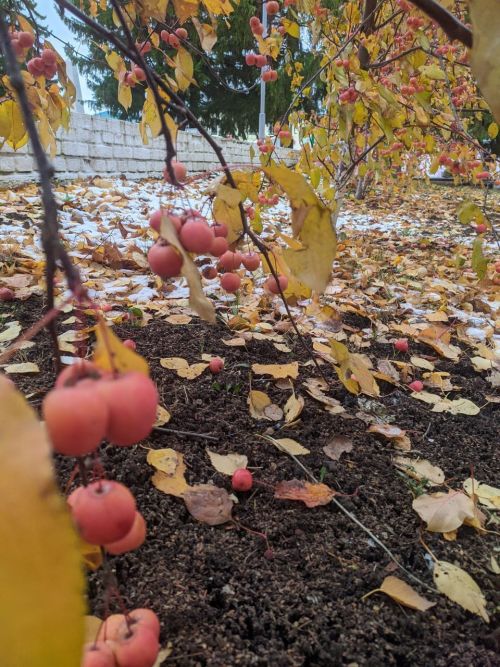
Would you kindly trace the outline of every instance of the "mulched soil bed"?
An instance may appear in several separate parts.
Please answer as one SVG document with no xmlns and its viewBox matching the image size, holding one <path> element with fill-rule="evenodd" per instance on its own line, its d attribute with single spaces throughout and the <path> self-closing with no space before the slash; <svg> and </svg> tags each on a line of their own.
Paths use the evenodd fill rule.
<svg viewBox="0 0 500 667">
<path fill-rule="evenodd" d="M 299 502 L 277 500 L 264 488 L 242 495 L 234 513 L 242 525 L 267 534 L 274 558 L 266 558 L 264 541 L 241 529 L 203 526 L 191 517 L 181 500 L 157 491 L 150 482 L 153 470 L 146 462 L 146 450 L 140 446 L 127 449 L 103 446 L 102 462 L 109 475 L 130 486 L 148 525 L 148 540 L 138 551 L 110 560 L 128 607 L 152 606 L 162 620 L 162 643 L 172 642 L 173 651 L 163 664 L 184 667 L 272 666 L 277 667 L 321 666 L 484 667 L 500 665 L 499 651 L 500 635 L 493 616 L 490 625 L 439 595 L 414 586 L 437 604 L 424 614 L 402 607 L 380 593 L 361 600 L 389 574 L 406 577 L 392 566 L 390 558 L 360 529 L 333 505 L 309 509 Z M 174 326 L 156 319 L 144 328 L 120 325 L 114 329 L 122 337 L 135 339 L 138 351 L 148 359 L 164 405 L 173 416 L 166 428 L 213 435 L 216 441 L 156 431 L 144 445 L 155 448 L 171 447 L 185 454 L 188 483 L 211 483 L 229 488 L 229 479 L 214 471 L 204 450 L 207 446 L 220 453 L 245 452 L 258 478 L 269 483 L 306 476 L 292 459 L 255 436 L 273 427 L 280 437 L 293 437 L 312 451 L 300 460 L 318 477 L 325 466 L 324 482 L 345 494 L 357 494 L 340 502 L 381 539 L 407 569 L 432 586 L 429 557 L 419 540 L 421 525 L 412 507 L 412 484 L 390 463 L 395 449 L 367 432 L 364 422 L 327 413 L 308 395 L 299 425 L 285 429 L 252 419 L 247 408 L 250 363 L 282 363 L 308 359 L 294 337 L 287 341 L 294 354 L 279 353 L 269 342 L 251 341 L 246 348 L 230 348 L 220 341 L 231 334 L 221 323 L 211 328 L 195 318 L 190 325 Z M 477 479 L 494 485 L 499 431 L 498 406 L 483 399 L 491 390 L 465 357 L 459 364 L 438 363 L 439 370 L 448 370 L 461 395 L 484 407 L 477 417 L 432 413 L 427 405 L 384 383 L 381 401 L 397 426 L 408 430 L 414 449 L 443 469 L 447 479 L 454 478 L 458 487 L 473 469 Z M 494 547 L 494 535 L 481 536 L 464 526 L 455 542 L 447 542 L 439 535 L 423 532 L 424 540 L 437 557 L 460 565 L 475 579 L 487 597 L 489 613 L 500 607 L 493 574 L 486 568 Z M 49 338 L 44 332 L 36 337 L 36 347 L 26 351 L 24 360 L 38 362 L 42 371 L 39 375 L 14 377 L 17 384 L 36 407 L 54 379 Z M 194 381 L 183 380 L 159 367 L 158 358 L 177 355 L 195 363 L 204 352 L 225 356 L 227 368 L 216 379 L 207 372 Z M 40 316 L 41 301 L 32 297 L 27 302 L 0 305 L 0 312 L 12 312 L 25 328 Z M 326 458 L 322 449 L 335 434 L 350 436 L 355 446 L 336 463 Z M 105 594 L 99 571 L 89 576 L 89 604 L 92 613 L 103 616 Z M 357 398 L 347 393 L 328 366 L 324 367 L 334 386 L 332 393 L 352 416 L 359 410 Z M 282 406 L 290 392 L 277 389 L 267 380 L 253 381 L 253 388 L 265 390 Z M 391 359 L 393 352 L 390 345 L 373 345 L 368 354 Z M 60 460 L 56 463 L 62 485 L 67 481 L 71 465 Z M 295 387 L 300 394 L 300 381 L 316 373 L 310 365 L 302 366 Z"/>
</svg>

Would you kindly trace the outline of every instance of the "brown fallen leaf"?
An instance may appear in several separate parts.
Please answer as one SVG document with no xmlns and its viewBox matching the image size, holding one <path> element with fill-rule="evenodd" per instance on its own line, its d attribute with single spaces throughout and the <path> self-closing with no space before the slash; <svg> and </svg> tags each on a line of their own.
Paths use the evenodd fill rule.
<svg viewBox="0 0 500 667">
<path fill-rule="evenodd" d="M 184 314 L 173 314 L 164 319 L 165 321 L 171 324 L 176 325 L 184 325 L 188 324 L 192 321 L 192 317 L 188 315 Z"/>
<path fill-rule="evenodd" d="M 274 379 L 285 378 L 289 378 L 296 379 L 298 376 L 298 362 L 292 362 L 288 364 L 252 364 L 252 371 L 256 374 L 271 375 Z"/>
<path fill-rule="evenodd" d="M 248 342 L 242 337 L 233 337 L 235 338 L 227 339 L 223 339 L 221 342 L 227 346 L 234 347 L 242 347 L 246 346 L 246 342 Z"/>
<path fill-rule="evenodd" d="M 401 604 L 412 609 L 421 611 L 425 611 L 432 607 L 436 604 L 419 595 L 412 587 L 402 580 L 397 577 L 390 575 L 384 579 L 379 589 L 374 590 L 370 593 L 382 592 Z"/>
<path fill-rule="evenodd" d="M 206 484 L 191 486 L 183 495 L 183 498 L 187 508 L 191 515 L 200 522 L 213 526 L 222 524 L 232 520 L 232 515 L 233 501 L 225 489 Z"/>
<path fill-rule="evenodd" d="M 368 432 L 377 434 L 382 436 L 393 442 L 395 447 L 404 451 L 411 451 L 411 442 L 405 431 L 399 427 L 388 424 L 378 424 L 376 423 L 369 425 Z"/>
<path fill-rule="evenodd" d="M 322 505 L 327 505 L 336 494 L 334 490 L 324 484 L 318 483 L 314 484 L 300 480 L 294 479 L 292 480 L 279 482 L 275 487 L 275 498 L 279 499 L 296 500 L 302 501 L 307 507 L 311 508 Z"/>
<path fill-rule="evenodd" d="M 339 461 L 340 457 L 344 453 L 350 452 L 353 448 L 353 443 L 351 439 L 346 436 L 342 435 L 338 435 L 333 437 L 327 445 L 323 447 L 323 451 L 331 460 Z"/>
<path fill-rule="evenodd" d="M 179 497 L 181 497 L 186 490 L 190 488 L 184 477 L 185 473 L 186 467 L 183 461 L 183 455 L 170 448 L 166 448 L 158 450 L 149 450 L 147 457 L 147 462 L 157 469 L 152 478 L 152 482 L 154 486 L 165 493 Z"/>
<path fill-rule="evenodd" d="M 206 451 L 214 468 L 219 472 L 226 475 L 231 476 L 237 469 L 246 468 L 248 464 L 248 459 L 246 455 L 234 453 L 223 455 L 214 452 L 207 448 Z"/>
<path fill-rule="evenodd" d="M 346 411 L 345 410 L 338 400 L 324 394 L 324 392 L 328 390 L 328 384 L 322 379 L 314 378 L 310 378 L 303 383 L 307 393 L 319 402 L 327 406 L 327 410 L 333 414 L 339 414 Z"/>
</svg>

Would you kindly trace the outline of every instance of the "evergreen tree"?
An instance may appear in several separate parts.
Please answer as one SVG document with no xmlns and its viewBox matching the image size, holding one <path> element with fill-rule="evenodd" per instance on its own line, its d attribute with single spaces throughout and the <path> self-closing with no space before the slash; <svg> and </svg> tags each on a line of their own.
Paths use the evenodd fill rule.
<svg viewBox="0 0 500 667">
<path fill-rule="evenodd" d="M 182 95 L 187 105 L 210 132 L 244 138 L 250 133 L 257 133 L 260 93 L 260 69 L 246 66 L 243 53 L 253 50 L 256 45 L 249 27 L 249 18 L 258 12 L 255 0 L 241 0 L 225 23 L 219 23 L 216 43 L 210 55 L 201 50 L 194 26 L 189 22 L 184 25 L 189 33 L 188 39 L 196 48 L 196 52 L 192 53 L 194 64 L 194 75 L 197 85 L 192 85 Z M 93 93 L 95 99 L 90 105 L 97 111 L 107 110 L 113 117 L 137 121 L 144 99 L 144 87 L 138 86 L 132 90 L 132 107 L 126 112 L 117 101 L 117 82 L 105 60 L 104 53 L 99 46 L 99 40 L 88 27 L 68 15 L 63 18 L 75 35 L 77 42 L 87 44 L 88 56 L 82 56 L 72 47 L 66 47 L 67 54 L 78 67 Z M 272 123 L 285 112 L 293 97 L 290 88 L 290 78 L 281 70 L 279 80 L 266 86 L 266 110 L 268 122 Z M 172 75 L 158 50 L 154 49 L 147 55 L 148 62 L 160 73 L 167 71 Z M 303 47 L 300 40 L 288 37 L 286 41 L 287 59 L 293 61 Z M 99 14 L 99 22 L 110 29 L 116 31 L 110 10 Z M 317 61 L 312 55 L 307 58 L 302 75 L 307 77 L 317 69 Z M 305 104 L 310 107 L 316 104 L 310 95 Z M 136 34 L 138 41 L 142 41 L 148 35 Z M 201 15 L 199 20 L 209 22 L 209 18 Z M 300 57 L 303 63 L 303 53 Z"/>
</svg>

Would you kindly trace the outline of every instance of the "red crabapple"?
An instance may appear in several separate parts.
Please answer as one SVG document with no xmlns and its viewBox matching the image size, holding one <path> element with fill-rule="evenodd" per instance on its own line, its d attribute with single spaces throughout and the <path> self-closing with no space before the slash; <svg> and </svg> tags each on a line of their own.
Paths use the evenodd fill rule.
<svg viewBox="0 0 500 667">
<path fill-rule="evenodd" d="M 136 79 L 141 82 L 146 80 L 146 74 L 144 70 L 140 67 L 136 66 L 134 66 L 132 71 L 135 76 Z"/>
<path fill-rule="evenodd" d="M 125 615 L 120 613 L 121 614 L 111 614 L 104 620 L 99 629 L 97 637 L 97 641 L 104 641 L 116 639 L 118 632 L 122 625 L 126 620 Z"/>
<path fill-rule="evenodd" d="M 27 49 L 31 48 L 34 44 L 34 38 L 32 34 L 26 31 L 21 31 L 18 36 L 18 40 L 19 44 L 23 49 Z"/>
<path fill-rule="evenodd" d="M 214 240 L 214 236 L 211 228 L 206 223 L 201 220 L 190 220 L 184 224 L 180 231 L 179 237 L 184 247 L 188 252 L 199 253 L 209 253 Z"/>
<path fill-rule="evenodd" d="M 127 339 L 123 341 L 123 345 L 128 348 L 135 351 L 136 349 L 136 344 L 134 340 L 130 339 Z"/>
<path fill-rule="evenodd" d="M 265 288 L 273 294 L 280 294 L 280 290 L 279 287 L 281 287 L 281 291 L 285 291 L 288 286 L 288 278 L 283 275 L 278 275 L 278 282 L 273 276 L 269 276 L 265 283 Z"/>
<path fill-rule="evenodd" d="M 241 492 L 247 492 L 252 488 L 253 484 L 253 477 L 251 472 L 245 468 L 241 468 L 234 471 L 232 477 L 231 482 L 233 490 Z"/>
<path fill-rule="evenodd" d="M 0 289 L 0 302 L 11 301 L 14 299 L 14 293 L 10 288 L 4 287 Z"/>
<path fill-rule="evenodd" d="M 84 540 L 91 544 L 102 545 L 117 541 L 124 537 L 130 530 L 135 520 L 136 506 L 135 498 L 127 487 L 117 482 L 109 480 L 99 480 L 86 486 L 79 492 L 71 509 L 73 518 Z"/>
<path fill-rule="evenodd" d="M 169 35 L 170 33 L 166 30 L 161 30 L 160 35 L 161 40 L 167 43 L 168 43 L 169 39 Z"/>
<path fill-rule="evenodd" d="M 218 274 L 216 267 L 210 265 L 203 268 L 202 273 L 203 277 L 210 280 L 216 278 Z"/>
<path fill-rule="evenodd" d="M 226 253 L 228 249 L 228 244 L 227 240 L 223 237 L 215 237 L 212 242 L 210 249 L 210 254 L 216 257 L 219 257 Z"/>
<path fill-rule="evenodd" d="M 424 386 L 422 382 L 419 380 L 415 380 L 408 384 L 408 386 L 411 390 L 415 392 L 419 392 L 423 390 Z"/>
<path fill-rule="evenodd" d="M 115 657 L 112 649 L 108 644 L 103 641 L 90 642 L 84 646 L 81 667 L 116 667 Z"/>
<path fill-rule="evenodd" d="M 121 629 L 116 639 L 112 641 L 112 646 L 117 664 L 121 667 L 153 667 L 156 661 L 159 650 L 158 638 L 152 628 L 140 623 L 131 625 L 130 629 L 126 624 L 122 625 Z"/>
<path fill-rule="evenodd" d="M 477 225 L 476 224 L 475 229 L 476 233 L 481 234 L 486 232 L 487 230 L 488 229 L 486 224 L 485 223 L 481 223 Z"/>
<path fill-rule="evenodd" d="M 97 380 L 101 377 L 102 371 L 91 361 L 84 359 L 78 359 L 69 366 L 63 369 L 56 379 L 55 386 L 56 389 L 63 387 L 73 386 L 81 380 L 89 378 Z"/>
<path fill-rule="evenodd" d="M 229 293 L 233 293 L 237 292 L 241 284 L 241 280 L 240 276 L 234 273 L 226 273 L 221 276 L 221 280 L 220 280 L 222 288 Z"/>
<path fill-rule="evenodd" d="M 226 225 L 222 223 L 216 223 L 212 228 L 215 237 L 222 237 L 226 238 L 228 235 L 228 229 Z"/>
<path fill-rule="evenodd" d="M 172 160 L 171 164 L 175 177 L 178 182 L 185 182 L 187 175 L 187 169 L 185 165 L 181 162 L 175 161 L 177 160 Z M 163 173 L 164 178 L 166 182 L 171 182 L 170 175 L 169 175 L 167 167 L 165 166 Z"/>
<path fill-rule="evenodd" d="M 121 446 L 130 446 L 146 438 L 150 433 L 155 422 L 158 402 L 158 393 L 154 382 L 148 377 L 138 372 L 129 372 L 114 379 L 104 380 L 96 384 L 96 391 L 109 410 L 109 419 L 107 427 L 106 437 L 111 443 Z"/>
<path fill-rule="evenodd" d="M 210 360 L 209 365 L 209 369 L 213 374 L 217 374 L 221 372 L 223 370 L 224 366 L 224 360 L 219 357 L 215 357 Z"/>
<path fill-rule="evenodd" d="M 148 255 L 148 261 L 152 271 L 163 278 L 175 277 L 179 275 L 183 264 L 183 260 L 180 254 L 173 246 L 156 243 L 150 248 Z"/>
<path fill-rule="evenodd" d="M 134 522 L 128 533 L 120 539 L 114 542 L 104 545 L 105 550 L 110 554 L 117 555 L 137 549 L 144 543 L 146 536 L 146 524 L 142 515 L 137 510 L 136 512 Z"/>
<path fill-rule="evenodd" d="M 266 8 L 267 12 L 270 16 L 275 15 L 279 12 L 279 3 L 275 0 L 269 0 L 266 4 Z"/>
<path fill-rule="evenodd" d="M 188 35 L 188 33 L 186 29 L 181 27 L 179 29 L 178 27 L 175 31 L 176 36 L 180 39 L 183 40 L 187 39 Z"/>
<path fill-rule="evenodd" d="M 408 339 L 404 338 L 400 339 L 397 339 L 394 344 L 395 349 L 399 351 L 400 352 L 408 352 L 409 348 Z"/>
<path fill-rule="evenodd" d="M 30 74 L 36 78 L 43 74 L 44 68 L 43 62 L 40 58 L 36 57 L 29 60 L 27 64 L 27 68 Z"/>
<path fill-rule="evenodd" d="M 476 174 L 476 179 L 481 180 L 486 180 L 490 178 L 490 173 L 486 171 L 483 171 Z"/>
<path fill-rule="evenodd" d="M 144 55 L 150 52 L 152 48 L 152 44 L 148 41 L 146 41 L 141 43 L 137 42 L 136 43 L 135 45 L 142 55 Z"/>
<path fill-rule="evenodd" d="M 249 271 L 255 271 L 260 265 L 260 258 L 258 254 L 254 252 L 250 252 L 242 255 L 242 262 L 244 267 Z"/>
<path fill-rule="evenodd" d="M 171 47 L 175 49 L 179 49 L 180 45 L 180 41 L 176 34 L 171 33 L 168 39 L 168 43 Z"/>
<path fill-rule="evenodd" d="M 45 66 L 46 65 L 52 67 L 56 64 L 57 60 L 57 58 L 56 54 L 53 50 L 49 49 L 43 49 L 41 53 L 41 58 Z"/>
<path fill-rule="evenodd" d="M 80 456 L 88 454 L 95 450 L 105 436 L 110 412 L 92 387 L 74 386 L 53 389 L 45 397 L 42 404 L 42 413 L 49 437 L 56 452 L 69 456 Z"/>
<path fill-rule="evenodd" d="M 256 54 L 252 52 L 245 55 L 245 61 L 246 65 L 250 66 L 254 66 L 256 63 Z"/>
<path fill-rule="evenodd" d="M 228 271 L 232 271 L 237 269 L 241 266 L 242 258 L 240 253 L 234 252 L 227 250 L 220 258 L 220 263 L 224 269 Z"/>
<path fill-rule="evenodd" d="M 257 67 L 261 68 L 265 66 L 267 63 L 267 58 L 265 55 L 258 54 L 256 57 L 255 63 Z"/>
</svg>

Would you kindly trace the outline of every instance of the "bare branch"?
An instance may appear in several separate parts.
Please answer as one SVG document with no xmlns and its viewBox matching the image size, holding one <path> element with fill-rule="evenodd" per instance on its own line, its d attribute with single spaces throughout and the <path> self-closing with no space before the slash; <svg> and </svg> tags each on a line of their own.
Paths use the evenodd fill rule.
<svg viewBox="0 0 500 667">
<path fill-rule="evenodd" d="M 443 30 L 450 39 L 459 41 L 469 48 L 473 47 L 473 35 L 470 29 L 468 28 L 456 17 L 435 0 L 410 0 L 412 3 L 440 25 Z"/>
</svg>

